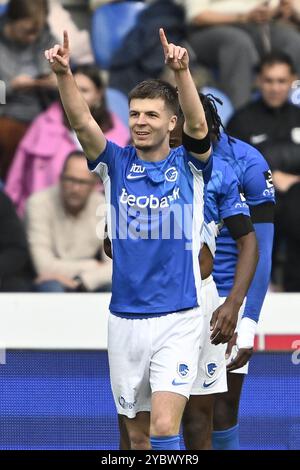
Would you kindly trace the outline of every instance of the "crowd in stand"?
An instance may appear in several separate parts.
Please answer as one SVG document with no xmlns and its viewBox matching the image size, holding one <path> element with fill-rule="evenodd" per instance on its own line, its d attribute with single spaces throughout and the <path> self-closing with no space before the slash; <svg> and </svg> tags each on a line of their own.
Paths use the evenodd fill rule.
<svg viewBox="0 0 300 470">
<path fill-rule="evenodd" d="M 55 79 L 44 57 L 44 50 L 60 42 L 63 29 L 68 29 L 72 47 L 72 60 L 76 82 L 93 114 L 108 139 L 124 147 L 130 140 L 129 130 L 116 109 L 111 109 L 106 98 L 107 86 L 125 94 L 142 79 L 151 77 L 168 79 L 162 64 L 158 28 L 163 25 L 171 41 L 184 40 L 192 55 L 192 68 L 196 76 L 200 73 L 208 83 L 227 95 L 235 110 L 226 127 L 230 135 L 243 140 L 258 148 L 269 162 L 277 195 L 272 283 L 275 290 L 300 291 L 300 212 L 298 208 L 300 197 L 300 102 L 297 90 L 300 67 L 300 0 L 147 0 L 133 29 L 127 34 L 113 56 L 108 73 L 103 74 L 94 58 L 90 32 L 77 25 L 62 0 L 9 0 L 0 19 L 0 78 L 6 86 L 6 103 L 0 105 L 0 291 L 79 292 L 105 291 L 110 289 L 111 266 L 104 253 L 102 238 L 96 235 L 104 231 L 105 213 L 103 189 L 88 171 L 84 155 L 75 134 L 70 128 L 58 96 Z M 95 10 L 115 1 L 91 0 L 86 12 L 91 18 Z"/>
</svg>

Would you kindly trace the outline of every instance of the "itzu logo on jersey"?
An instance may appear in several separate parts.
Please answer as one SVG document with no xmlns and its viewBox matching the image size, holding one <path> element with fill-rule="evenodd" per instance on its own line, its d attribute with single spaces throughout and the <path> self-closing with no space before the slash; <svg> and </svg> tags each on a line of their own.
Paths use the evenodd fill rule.
<svg viewBox="0 0 300 470">
<path fill-rule="evenodd" d="M 136 179 L 144 178 L 146 176 L 145 169 L 146 168 L 141 165 L 133 164 L 130 170 L 130 172 L 127 176 L 127 179 L 131 180 Z"/>
<path fill-rule="evenodd" d="M 179 186 L 173 190 L 172 195 L 165 196 L 161 198 L 156 197 L 152 194 L 148 196 L 142 195 L 144 196 L 136 196 L 132 194 L 128 194 L 125 188 L 122 188 L 122 193 L 120 197 L 120 204 L 126 204 L 131 207 L 135 206 L 140 209 L 144 209 L 149 207 L 151 209 L 164 208 L 169 207 L 171 203 L 179 199 L 180 198 L 179 191 Z"/>
</svg>

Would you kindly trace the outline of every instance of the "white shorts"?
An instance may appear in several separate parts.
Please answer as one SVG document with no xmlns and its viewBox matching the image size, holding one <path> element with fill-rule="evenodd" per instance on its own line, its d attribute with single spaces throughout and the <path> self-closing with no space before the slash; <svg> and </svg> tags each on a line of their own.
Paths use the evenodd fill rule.
<svg viewBox="0 0 300 470">
<path fill-rule="evenodd" d="M 227 392 L 227 387 L 226 364 L 225 358 L 226 344 L 212 345 L 210 338 L 211 334 L 210 327 L 210 322 L 213 312 L 219 307 L 220 302 L 216 286 L 212 276 L 202 281 L 201 292 L 201 305 L 204 317 L 203 328 L 200 343 L 200 352 L 197 377 L 192 387 L 191 395 L 203 395 Z"/>
<path fill-rule="evenodd" d="M 151 410 L 151 394 L 158 391 L 173 392 L 185 396 L 188 400 L 197 371 L 200 340 L 203 324 L 203 319 L 200 308 L 195 308 L 158 317 L 141 319 L 126 319 L 110 314 L 108 325 L 108 350 L 111 385 L 117 412 L 130 418 L 134 418 L 138 412 Z"/>
<path fill-rule="evenodd" d="M 247 374 L 248 374 L 249 362 L 247 362 L 244 366 L 238 369 L 231 371 L 230 372 L 230 373 Z M 238 350 L 236 345 L 234 345 L 230 356 L 227 360 L 227 364 L 228 364 L 236 357 Z M 239 311 L 239 315 L 236 330 L 238 326 L 243 314 L 245 306 L 246 300 L 247 299 L 245 299 Z M 220 304 L 222 304 L 226 299 L 226 297 L 222 297 L 221 299 L 220 297 Z"/>
</svg>

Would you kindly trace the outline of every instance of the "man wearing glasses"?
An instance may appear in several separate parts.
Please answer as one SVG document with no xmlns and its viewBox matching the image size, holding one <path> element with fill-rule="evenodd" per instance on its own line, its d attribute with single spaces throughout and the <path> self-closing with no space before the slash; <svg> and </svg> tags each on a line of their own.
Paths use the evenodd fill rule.
<svg viewBox="0 0 300 470">
<path fill-rule="evenodd" d="M 96 181 L 94 176 L 88 170 L 84 153 L 79 151 L 74 151 L 67 158 L 61 176 L 59 185 L 34 194 L 28 200 L 26 210 L 26 225 L 31 254 L 38 277 L 35 282 L 36 290 L 42 292 L 107 291 L 111 281 L 111 262 L 104 255 L 102 239 L 97 237 L 97 233 L 103 233 L 105 207 L 104 196 L 95 190 Z"/>
</svg>

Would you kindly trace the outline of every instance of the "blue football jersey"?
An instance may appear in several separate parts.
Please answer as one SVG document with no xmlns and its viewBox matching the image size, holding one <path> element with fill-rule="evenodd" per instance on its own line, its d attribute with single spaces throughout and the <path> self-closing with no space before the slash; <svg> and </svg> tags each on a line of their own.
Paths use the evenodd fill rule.
<svg viewBox="0 0 300 470">
<path fill-rule="evenodd" d="M 272 181 L 272 177 L 270 169 L 266 161 L 259 151 L 250 145 L 237 139 L 228 138 L 227 134 L 223 134 L 220 140 L 214 146 L 214 161 L 222 161 L 231 166 L 239 181 L 239 186 L 242 200 L 249 206 L 254 206 L 268 202 L 275 203 L 275 192 Z M 220 297 L 226 297 L 233 286 L 235 269 L 238 255 L 236 243 L 231 237 L 227 228 L 223 226 L 217 239 L 217 244 L 213 275 L 218 289 Z"/>
<path fill-rule="evenodd" d="M 223 220 L 229 217 L 237 215 L 243 215 L 250 216 L 248 207 L 240 190 L 239 182 L 231 166 L 220 159 L 214 157 L 211 177 L 205 189 L 205 222 L 203 228 L 202 236 L 203 242 L 207 244 L 214 257 L 216 249 L 216 238 L 223 225 Z"/>
<path fill-rule="evenodd" d="M 198 258 L 200 247 L 200 238 L 204 216 L 204 188 L 211 175 L 212 157 L 205 164 L 188 153 L 183 146 L 171 150 L 169 154 L 164 160 L 157 162 L 142 161 L 137 155 L 136 150 L 132 145 L 122 148 L 108 141 L 105 151 L 93 162 L 89 162 L 89 168 L 100 176 L 104 184 L 106 198 L 109 208 L 107 216 L 109 236 L 112 242 L 113 262 L 112 296 L 110 306 L 111 312 L 129 317 L 157 315 L 192 308 L 198 305 L 201 282 Z"/>
</svg>

